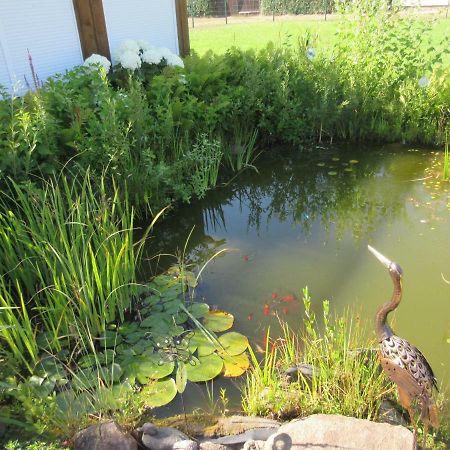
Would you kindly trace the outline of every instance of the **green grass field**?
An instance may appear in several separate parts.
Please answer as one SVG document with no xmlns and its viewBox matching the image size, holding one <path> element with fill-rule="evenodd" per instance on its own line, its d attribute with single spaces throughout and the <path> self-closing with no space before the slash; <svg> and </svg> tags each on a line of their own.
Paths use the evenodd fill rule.
<svg viewBox="0 0 450 450">
<path fill-rule="evenodd" d="M 328 43 L 334 39 L 335 32 L 339 27 L 341 22 L 335 18 L 325 21 L 323 17 L 313 16 L 313 18 L 301 18 L 277 19 L 273 22 L 268 18 L 263 19 L 257 18 L 245 21 L 232 18 L 226 26 L 223 19 L 196 19 L 194 28 L 190 25 L 190 35 L 191 49 L 201 55 L 210 49 L 219 55 L 234 46 L 244 50 L 264 48 L 270 41 L 278 45 L 295 45 L 299 38 L 309 30 L 315 40 L 311 46 L 319 47 Z M 434 23 L 434 34 L 437 41 L 449 35 L 450 25 L 450 20 L 442 17 Z"/>
</svg>

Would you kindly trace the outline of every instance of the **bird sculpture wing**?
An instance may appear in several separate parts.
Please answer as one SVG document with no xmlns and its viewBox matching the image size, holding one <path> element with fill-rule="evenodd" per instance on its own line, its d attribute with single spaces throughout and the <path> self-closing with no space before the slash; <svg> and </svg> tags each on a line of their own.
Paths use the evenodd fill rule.
<svg viewBox="0 0 450 450">
<path fill-rule="evenodd" d="M 417 399 L 421 406 L 421 417 L 424 423 L 431 423 L 432 426 L 436 428 L 439 426 L 438 412 L 436 406 L 428 395 L 426 389 L 418 384 L 418 382 L 410 372 L 404 368 L 400 366 L 390 359 L 381 357 L 380 362 L 383 369 L 392 381 L 397 385 L 399 392 L 408 397 L 410 402 Z"/>
<path fill-rule="evenodd" d="M 382 367 L 392 381 L 401 389 L 412 399 L 419 397 L 423 394 L 423 389 L 417 382 L 413 376 L 405 369 L 401 367 L 393 361 L 389 359 L 385 358 L 380 358 L 380 362 Z"/>
</svg>

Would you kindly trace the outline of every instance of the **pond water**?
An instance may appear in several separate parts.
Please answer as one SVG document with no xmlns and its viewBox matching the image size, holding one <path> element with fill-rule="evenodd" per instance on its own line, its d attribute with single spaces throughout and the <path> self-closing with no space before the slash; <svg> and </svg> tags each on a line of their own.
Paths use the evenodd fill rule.
<svg viewBox="0 0 450 450">
<path fill-rule="evenodd" d="M 391 297 L 392 287 L 387 271 L 367 250 L 368 243 L 402 266 L 404 295 L 397 312 L 389 316 L 396 333 L 419 347 L 431 364 L 440 383 L 448 386 L 450 379 L 449 337 L 450 307 L 450 264 L 450 183 L 441 181 L 441 169 L 429 170 L 443 155 L 399 145 L 373 148 L 315 149 L 308 153 L 269 152 L 257 161 L 258 172 L 248 169 L 227 185 L 210 192 L 204 199 L 179 208 L 173 216 L 156 227 L 146 256 L 162 252 L 185 253 L 188 261 L 201 265 L 220 249 L 229 249 L 208 264 L 203 272 L 197 294 L 209 304 L 232 313 L 235 317 L 234 330 L 247 335 L 252 343 L 261 345 L 267 329 L 271 325 L 271 336 L 276 337 L 278 320 L 274 312 L 295 327 L 302 325 L 301 290 L 308 285 L 316 313 L 320 316 L 322 299 L 329 299 L 332 311 L 341 312 L 350 305 L 363 318 L 368 318 L 367 335 L 373 336 L 373 318 L 379 305 Z M 185 400 L 188 409 L 207 406 L 207 397 L 199 386 L 186 391 Z M 214 382 L 216 397 L 221 386 L 226 386 L 232 402 L 238 403 L 237 391 L 225 379 Z M 164 413 L 176 411 L 181 405 L 175 401 Z M 168 259 L 160 258 L 160 267 L 169 264 Z"/>
</svg>

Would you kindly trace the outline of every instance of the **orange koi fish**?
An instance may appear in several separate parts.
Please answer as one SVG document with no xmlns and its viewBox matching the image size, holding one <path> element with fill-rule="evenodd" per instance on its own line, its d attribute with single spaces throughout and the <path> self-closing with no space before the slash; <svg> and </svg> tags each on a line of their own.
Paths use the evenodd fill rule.
<svg viewBox="0 0 450 450">
<path fill-rule="evenodd" d="M 263 310 L 264 316 L 268 316 L 269 314 L 269 312 L 270 308 L 268 304 L 265 304 Z"/>
<path fill-rule="evenodd" d="M 281 301 L 287 303 L 292 302 L 297 299 L 296 298 L 293 294 L 289 294 L 287 295 L 282 297 L 281 300 Z"/>
</svg>

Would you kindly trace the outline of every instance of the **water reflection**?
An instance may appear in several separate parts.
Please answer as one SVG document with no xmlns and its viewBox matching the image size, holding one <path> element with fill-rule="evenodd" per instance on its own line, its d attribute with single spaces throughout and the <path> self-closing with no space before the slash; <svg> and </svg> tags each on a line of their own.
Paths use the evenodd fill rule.
<svg viewBox="0 0 450 450">
<path fill-rule="evenodd" d="M 181 252 L 188 238 L 187 253 L 191 262 L 202 263 L 226 243 L 229 224 L 235 225 L 235 221 L 245 222 L 245 233 L 255 232 L 259 236 L 276 224 L 286 223 L 300 231 L 303 240 L 307 240 L 313 233 L 315 227 L 325 231 L 328 239 L 341 240 L 346 233 L 350 233 L 354 240 L 366 239 L 382 225 L 390 224 L 400 216 L 405 217 L 405 199 L 411 187 L 409 181 L 421 173 L 423 158 L 419 155 L 405 151 L 399 153 L 398 148 L 395 154 L 370 151 L 359 154 L 355 160 L 355 153 L 338 153 L 330 151 L 305 155 L 284 156 L 276 154 L 258 162 L 258 173 L 250 169 L 241 175 L 231 184 L 209 193 L 205 199 L 180 208 L 172 219 L 166 220 L 163 226 L 158 227 L 150 248 L 154 254 L 169 250 L 174 253 Z"/>
</svg>

